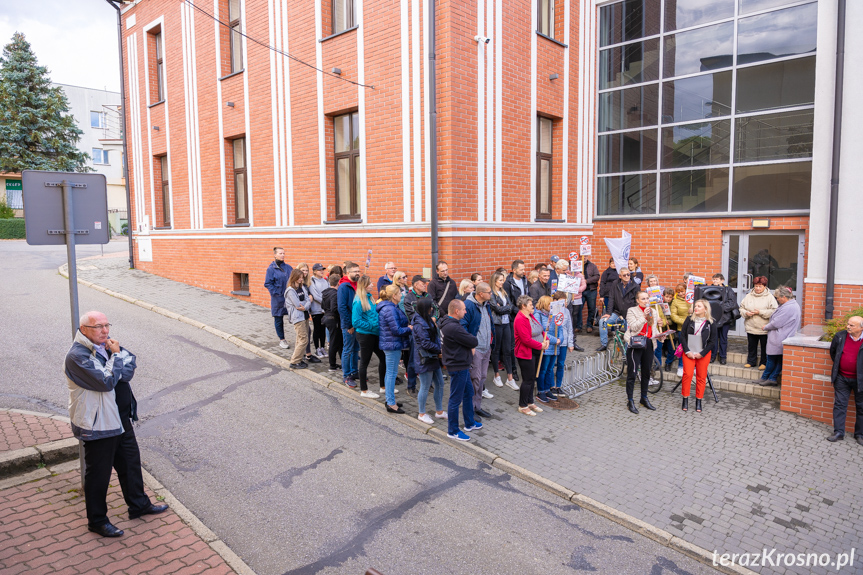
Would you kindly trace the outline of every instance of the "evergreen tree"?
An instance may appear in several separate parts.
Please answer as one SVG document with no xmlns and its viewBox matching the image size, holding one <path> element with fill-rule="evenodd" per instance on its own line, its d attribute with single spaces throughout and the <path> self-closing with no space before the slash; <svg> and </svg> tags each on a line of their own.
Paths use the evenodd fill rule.
<svg viewBox="0 0 863 575">
<path fill-rule="evenodd" d="M 27 169 L 86 172 L 92 170 L 86 165 L 90 156 L 76 147 L 82 133 L 69 113 L 68 102 L 61 88 L 51 86 L 47 68 L 38 65 L 35 55 L 22 33 L 16 32 L 0 58 L 0 171 L 17 172 Z"/>
</svg>

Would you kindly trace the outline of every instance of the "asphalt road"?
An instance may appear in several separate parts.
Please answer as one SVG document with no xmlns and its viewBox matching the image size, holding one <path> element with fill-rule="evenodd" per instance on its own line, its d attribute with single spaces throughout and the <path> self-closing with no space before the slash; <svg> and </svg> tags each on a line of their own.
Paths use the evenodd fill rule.
<svg viewBox="0 0 863 575">
<path fill-rule="evenodd" d="M 213 335 L 81 286 L 79 293 L 81 311 L 98 308 L 113 324 L 111 335 L 138 356 L 138 371 L 132 383 L 142 420 L 136 428 L 146 468 L 254 569 L 262 575 L 289 573 L 362 573 L 371 566 L 386 574 L 538 573 L 551 574 L 590 571 L 615 574 L 710 573 L 712 569 L 418 433 L 392 419 L 273 366 Z M 67 392 L 61 369 L 70 340 L 68 282 L 55 269 L 66 260 L 64 247 L 31 247 L 20 241 L 1 241 L 0 246 L 0 314 L 0 406 L 66 413 Z M 123 251 L 127 244 L 117 241 L 105 247 L 105 253 Z M 80 248 L 79 257 L 100 254 L 99 246 Z"/>
</svg>

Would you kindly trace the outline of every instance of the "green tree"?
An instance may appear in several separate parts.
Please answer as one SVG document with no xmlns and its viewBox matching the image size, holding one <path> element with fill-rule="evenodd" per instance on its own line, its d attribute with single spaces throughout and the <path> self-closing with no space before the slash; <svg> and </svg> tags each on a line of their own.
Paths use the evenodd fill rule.
<svg viewBox="0 0 863 575">
<path fill-rule="evenodd" d="M 82 133 L 69 113 L 68 102 L 61 88 L 51 86 L 47 68 L 39 65 L 35 55 L 22 33 L 16 32 L 0 58 L 0 171 L 17 172 L 27 169 L 86 172 L 92 170 L 87 165 L 89 155 L 79 150 L 76 145 Z"/>
</svg>

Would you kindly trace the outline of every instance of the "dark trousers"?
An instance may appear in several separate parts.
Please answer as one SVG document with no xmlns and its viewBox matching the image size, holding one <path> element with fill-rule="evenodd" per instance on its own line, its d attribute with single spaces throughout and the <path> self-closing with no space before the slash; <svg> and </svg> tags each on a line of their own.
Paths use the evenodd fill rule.
<svg viewBox="0 0 863 575">
<path fill-rule="evenodd" d="M 508 325 L 509 331 L 510 350 L 510 354 L 513 360 L 513 374 L 517 379 L 518 375 L 518 371 L 520 368 L 520 364 L 515 357 L 514 352 L 514 348 L 515 344 L 514 339 L 514 323 L 513 325 L 514 318 L 511 317 Z"/>
<path fill-rule="evenodd" d="M 336 356 L 341 354 L 343 346 L 343 341 L 342 330 L 337 327 L 334 329 L 329 329 L 330 339 L 328 351 L 329 367 L 336 370 Z"/>
<path fill-rule="evenodd" d="M 540 353 L 538 350 L 533 350 L 532 358 L 528 359 L 517 358 L 522 377 L 520 384 L 519 407 L 524 408 L 534 403 L 534 392 L 536 380 L 537 368 L 537 363 Z"/>
<path fill-rule="evenodd" d="M 509 324 L 496 324 L 494 336 L 495 340 L 494 346 L 491 357 L 491 366 L 496 376 L 498 372 L 498 363 L 502 360 L 507 374 L 513 374 L 513 355 L 510 351 L 513 345 L 512 338 L 512 331 Z"/>
<path fill-rule="evenodd" d="M 370 361 L 373 354 L 377 356 L 379 361 L 378 372 L 380 386 L 384 385 L 386 373 L 386 360 L 384 352 L 379 347 L 379 336 L 371 334 L 366 334 L 355 331 L 355 336 L 359 344 L 359 378 L 361 391 L 367 391 L 367 372 Z"/>
<path fill-rule="evenodd" d="M 121 490 L 130 513 L 137 513 L 147 508 L 151 503 L 149 497 L 145 494 L 141 468 L 140 453 L 133 429 L 129 424 L 129 429 L 120 435 L 112 437 L 84 442 L 85 476 L 85 502 L 88 524 L 94 527 L 109 523 L 106 499 L 112 468 L 116 470 Z"/>
<path fill-rule="evenodd" d="M 850 395 L 853 391 L 856 409 L 856 417 L 854 433 L 854 437 L 863 437 L 863 394 L 857 392 L 857 381 L 846 377 L 839 373 L 834 383 L 835 397 L 833 410 L 834 432 L 845 435 L 846 420 Z"/>
<path fill-rule="evenodd" d="M 593 327 L 596 317 L 597 289 L 586 289 L 582 294 L 583 299 L 587 308 L 587 320 L 586 327 Z"/>
<path fill-rule="evenodd" d="M 450 371 L 450 394 L 448 406 L 448 434 L 455 435 L 459 430 L 459 422 L 458 415 L 460 404 L 462 407 L 465 427 L 472 427 L 475 423 L 473 405 L 473 399 L 474 391 L 471 381 L 469 369 L 455 371 Z"/>
<path fill-rule="evenodd" d="M 312 343 L 315 349 L 320 348 L 324 348 L 326 344 L 326 332 L 322 322 L 323 314 L 312 315 L 313 325 Z"/>
<path fill-rule="evenodd" d="M 756 335 L 747 333 L 748 347 L 747 361 L 746 363 L 754 367 L 761 365 L 766 365 L 767 359 L 766 349 L 767 341 L 767 334 L 761 335 Z M 758 360 L 758 350 L 760 344 L 760 363 Z"/>
<path fill-rule="evenodd" d="M 719 327 L 716 350 L 716 356 L 723 359 L 727 357 L 728 335 L 732 324 L 727 323 Z"/>
<path fill-rule="evenodd" d="M 413 361 L 413 338 L 409 338 L 410 347 L 407 349 L 402 351 L 402 361 L 405 367 L 407 378 L 407 388 L 414 390 L 416 389 L 417 381 L 417 376 L 416 367 Z"/>
<path fill-rule="evenodd" d="M 626 391 L 628 400 L 633 400 L 636 371 L 638 371 L 640 376 L 641 390 L 641 398 L 647 398 L 650 375 L 654 357 L 653 340 L 648 340 L 646 347 L 638 349 L 627 346 L 627 368 Z"/>
<path fill-rule="evenodd" d="M 284 316 L 280 315 L 276 315 L 278 316 L 273 316 L 275 328 L 277 336 L 280 340 L 280 341 L 285 339 L 284 328 Z"/>
</svg>

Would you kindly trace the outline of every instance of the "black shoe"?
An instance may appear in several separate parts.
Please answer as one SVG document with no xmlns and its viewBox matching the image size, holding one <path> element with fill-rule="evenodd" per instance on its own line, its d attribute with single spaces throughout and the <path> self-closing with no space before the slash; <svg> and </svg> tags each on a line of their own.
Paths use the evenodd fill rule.
<svg viewBox="0 0 863 575">
<path fill-rule="evenodd" d="M 403 403 L 401 402 L 396 402 L 397 407 L 401 408 L 402 406 L 403 408 Z"/>
<path fill-rule="evenodd" d="M 405 383 L 405 379 L 398 375 L 397 375 L 395 379 L 395 385 L 399 385 Z"/>
<path fill-rule="evenodd" d="M 130 511 L 129 514 L 129 519 L 136 519 L 140 517 L 145 515 L 156 514 L 162 513 L 168 509 L 168 505 L 163 504 L 161 505 L 155 505 L 151 503 L 148 507 L 141 511 L 134 513 Z"/>
<path fill-rule="evenodd" d="M 702 399 L 696 399 L 696 412 L 702 412 Z"/>
<path fill-rule="evenodd" d="M 342 369 L 340 365 L 336 364 L 335 366 L 331 366 L 328 368 L 328 372 L 333 373 L 339 371 L 343 370 Z"/>
<path fill-rule="evenodd" d="M 673 368 L 671 364 L 666 364 L 664 368 L 664 371 L 666 372 L 670 372 L 674 369 Z"/>
<path fill-rule="evenodd" d="M 308 367 L 308 365 L 304 362 L 302 361 L 298 363 L 290 365 L 291 369 L 304 369 Z"/>
<path fill-rule="evenodd" d="M 711 359 L 710 363 L 715 363 L 717 358 L 715 355 L 711 357 Z"/>
<path fill-rule="evenodd" d="M 778 386 L 778 382 L 775 380 L 763 379 L 758 381 L 759 385 L 767 387 Z"/>
<path fill-rule="evenodd" d="M 722 365 L 726 365 L 727 362 L 726 357 L 720 357 L 719 359 L 719 363 Z"/>
<path fill-rule="evenodd" d="M 474 410 L 474 414 L 481 416 L 481 417 L 490 418 L 491 416 L 490 412 L 480 408 L 478 408 Z"/>
<path fill-rule="evenodd" d="M 835 432 L 835 433 L 827 438 L 828 441 L 833 442 L 844 440 L 844 434 L 843 434 L 839 432 Z"/>
<path fill-rule="evenodd" d="M 688 411 L 688 402 L 689 398 L 688 397 L 684 397 L 682 400 L 682 409 L 684 412 Z"/>
<path fill-rule="evenodd" d="M 858 444 L 862 446 L 863 446 L 863 436 L 856 436 L 855 439 Z"/>
<path fill-rule="evenodd" d="M 642 397 L 639 403 L 646 408 L 650 410 L 656 410 L 656 408 L 652 405 L 647 397 Z"/>
<path fill-rule="evenodd" d="M 306 357 L 306 361 L 310 362 L 311 363 L 321 363 L 321 359 L 314 355 L 311 355 Z"/>
<path fill-rule="evenodd" d="M 513 380 L 517 382 L 521 381 L 520 380 L 518 372 L 514 371 L 513 374 Z"/>
<path fill-rule="evenodd" d="M 594 350 L 597 352 L 602 352 L 607 350 L 607 345 L 603 345 Z"/>
<path fill-rule="evenodd" d="M 580 346 L 576 344 L 573 344 L 573 349 L 578 352 L 583 352 L 586 350 Z"/>
<path fill-rule="evenodd" d="M 120 537 L 124 535 L 124 531 L 117 528 L 109 522 L 98 526 L 88 526 L 88 530 L 92 532 L 96 533 L 104 537 Z"/>
<path fill-rule="evenodd" d="M 631 399 L 627 401 L 628 410 L 632 413 L 635 414 L 639 414 L 639 412 L 635 404 L 634 400 Z"/>
<path fill-rule="evenodd" d="M 386 409 L 388 413 L 398 414 L 402 414 L 407 413 L 400 407 L 398 405 L 396 409 L 392 409 L 389 405 L 386 405 Z"/>
</svg>

